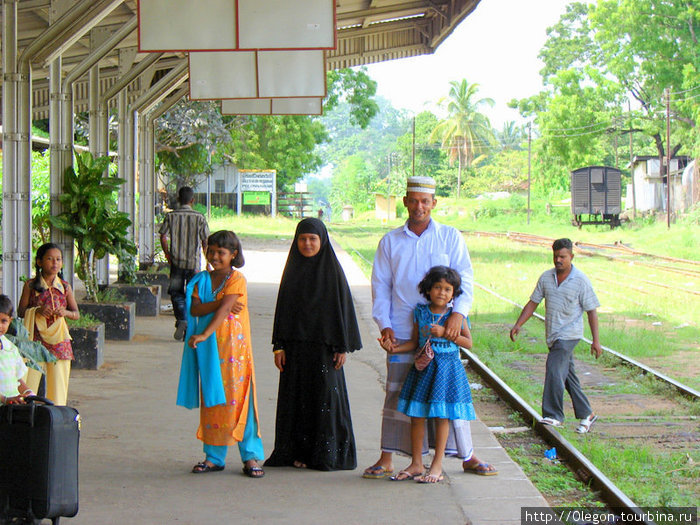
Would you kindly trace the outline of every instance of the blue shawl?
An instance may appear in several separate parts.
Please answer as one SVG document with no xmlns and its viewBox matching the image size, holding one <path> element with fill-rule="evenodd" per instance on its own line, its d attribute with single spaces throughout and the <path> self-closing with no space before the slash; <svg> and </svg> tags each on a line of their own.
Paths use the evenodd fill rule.
<svg viewBox="0 0 700 525">
<path fill-rule="evenodd" d="M 213 317 L 215 312 L 199 317 L 192 316 L 190 311 L 194 287 L 198 286 L 198 293 L 202 303 L 211 302 L 216 299 L 212 292 L 210 272 L 202 271 L 194 276 L 187 285 L 186 296 L 186 310 L 187 328 L 182 357 L 176 405 L 190 409 L 198 408 L 200 399 L 199 388 L 201 377 L 202 398 L 205 406 L 209 407 L 226 403 L 215 332 L 205 341 L 199 343 L 196 349 L 189 347 L 188 342 L 192 335 L 202 333 L 206 328 Z"/>
</svg>

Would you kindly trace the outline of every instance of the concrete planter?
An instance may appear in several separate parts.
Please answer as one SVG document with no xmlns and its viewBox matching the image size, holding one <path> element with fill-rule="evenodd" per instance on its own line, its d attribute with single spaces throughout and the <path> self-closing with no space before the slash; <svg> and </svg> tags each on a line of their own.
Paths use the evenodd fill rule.
<svg viewBox="0 0 700 525">
<path fill-rule="evenodd" d="M 147 316 L 151 317 L 158 316 L 160 312 L 161 293 L 161 289 L 160 285 L 131 284 L 115 283 L 109 287 L 117 289 L 119 293 L 125 297 L 127 301 L 135 303 L 135 316 Z"/>
<path fill-rule="evenodd" d="M 168 273 L 144 271 L 136 271 L 136 284 L 155 285 L 159 285 L 161 289 L 161 299 L 165 299 L 169 298 L 168 290 L 170 277 Z"/>
<path fill-rule="evenodd" d="M 77 369 L 83 369 L 96 370 L 100 368 L 104 361 L 103 353 L 105 337 L 105 323 L 99 323 L 90 327 L 71 327 L 70 332 L 72 339 L 72 345 L 74 357 L 71 367 Z"/>
<path fill-rule="evenodd" d="M 136 306 L 134 302 L 114 303 L 101 303 L 83 302 L 78 305 L 81 313 L 90 314 L 97 319 L 105 324 L 105 331 L 104 338 L 107 340 L 132 340 L 135 328 L 135 314 Z"/>
</svg>

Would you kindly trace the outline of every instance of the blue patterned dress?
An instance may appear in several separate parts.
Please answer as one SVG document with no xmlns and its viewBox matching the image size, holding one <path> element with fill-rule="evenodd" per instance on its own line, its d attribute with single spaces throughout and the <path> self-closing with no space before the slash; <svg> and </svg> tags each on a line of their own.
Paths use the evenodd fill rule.
<svg viewBox="0 0 700 525">
<path fill-rule="evenodd" d="M 418 371 L 414 366 L 410 369 L 400 394 L 397 410 L 411 417 L 471 420 L 476 419 L 467 376 L 460 359 L 459 349 L 456 343 L 443 338 L 432 337 L 431 343 L 435 356 L 424 370 Z M 443 325 L 451 312 L 451 308 L 444 314 L 433 314 L 427 305 L 418 304 L 414 310 L 414 323 L 418 324 L 419 338 L 419 349 L 424 344 L 430 332 L 430 325 L 436 323 Z"/>
</svg>

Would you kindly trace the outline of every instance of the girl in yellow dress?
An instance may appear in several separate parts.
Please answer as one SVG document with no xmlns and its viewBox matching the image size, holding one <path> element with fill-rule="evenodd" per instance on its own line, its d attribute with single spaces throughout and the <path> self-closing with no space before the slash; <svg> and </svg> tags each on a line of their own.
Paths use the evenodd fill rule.
<svg viewBox="0 0 700 525">
<path fill-rule="evenodd" d="M 188 283 L 186 306 L 188 321 L 180 375 L 177 404 L 191 409 L 199 407 L 201 398 L 200 423 L 196 437 L 204 442 L 205 460 L 193 466 L 192 473 L 207 473 L 223 470 L 229 445 L 238 444 L 246 475 L 253 478 L 264 477 L 264 472 L 258 463 L 265 457 L 259 430 L 255 389 L 255 381 L 245 277 L 235 269 L 243 266 L 244 262 L 240 241 L 233 232 L 221 230 L 209 236 L 206 257 L 213 270 L 200 272 Z M 198 390 L 201 382 L 201 396 Z"/>
</svg>

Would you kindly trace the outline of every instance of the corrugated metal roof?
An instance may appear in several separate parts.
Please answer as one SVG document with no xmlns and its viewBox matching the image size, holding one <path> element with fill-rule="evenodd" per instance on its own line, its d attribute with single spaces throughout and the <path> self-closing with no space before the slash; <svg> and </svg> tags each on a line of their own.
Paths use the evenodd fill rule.
<svg viewBox="0 0 700 525">
<path fill-rule="evenodd" d="M 477 7 L 479 0 L 336 0 L 337 29 L 337 48 L 327 52 L 327 68 L 337 69 L 433 53 L 461 21 Z M 49 21 L 59 17 L 49 0 L 23 0 L 18 3 L 18 54 L 49 27 Z M 35 119 L 48 118 L 48 64 L 41 52 L 32 66 L 33 94 L 33 111 Z M 118 47 L 99 62 L 101 92 L 110 87 L 119 75 L 119 49 L 137 48 L 137 36 L 135 32 L 121 42 Z M 94 27 L 107 34 L 116 29 L 137 15 L 137 0 L 127 0 L 120 3 Z M 89 32 L 62 51 L 62 69 L 67 73 L 87 56 L 92 45 Z M 88 84 L 86 76 L 74 83 L 74 106 L 76 111 L 87 111 Z M 155 70 L 169 69 L 174 62 L 185 59 L 185 53 L 166 53 L 156 65 Z M 134 100 L 149 81 L 138 79 L 129 86 L 129 98 Z M 145 53 L 136 54 L 136 63 L 146 57 Z M 81 20 L 79 24 L 87 24 L 96 20 Z M 62 4 L 55 0 L 54 5 Z"/>
</svg>

